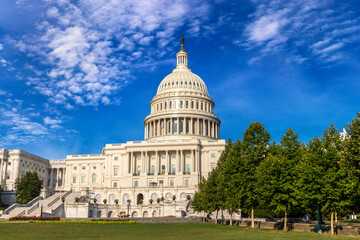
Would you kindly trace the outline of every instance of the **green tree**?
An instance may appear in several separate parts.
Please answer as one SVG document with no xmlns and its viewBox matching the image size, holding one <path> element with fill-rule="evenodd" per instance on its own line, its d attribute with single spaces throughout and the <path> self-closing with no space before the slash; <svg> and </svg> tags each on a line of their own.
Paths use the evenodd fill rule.
<svg viewBox="0 0 360 240">
<path fill-rule="evenodd" d="M 277 216 L 284 215 L 284 231 L 287 231 L 287 215 L 297 203 L 295 193 L 293 182 L 294 182 L 294 173 L 295 168 L 292 164 L 292 162 L 287 159 L 286 156 L 280 155 L 274 156 L 270 155 L 263 161 L 262 161 L 257 169 L 256 175 L 258 180 L 257 184 L 257 189 L 260 201 L 260 204 L 275 213 Z"/>
<path fill-rule="evenodd" d="M 335 212 L 341 210 L 346 199 L 344 197 L 344 189 L 341 185 L 344 179 L 345 175 L 340 172 L 340 162 L 343 145 L 338 131 L 332 123 L 329 128 L 324 130 L 324 132 L 321 138 L 316 137 L 308 143 L 307 150 L 304 157 L 304 161 L 300 162 L 298 166 L 299 177 L 298 186 L 299 194 L 302 205 L 306 210 L 308 212 L 314 212 L 318 204 L 321 208 L 321 212 L 331 214 L 331 233 L 334 234 L 333 218 Z"/>
<path fill-rule="evenodd" d="M 360 212 L 360 113 L 358 113 L 356 118 L 352 119 L 352 122 L 347 124 L 346 129 L 348 135 L 344 141 L 344 149 L 341 160 L 341 173 L 344 174 L 344 178 L 342 180 L 342 185 L 344 189 L 344 194 L 347 198 L 341 202 L 341 207 L 349 212 Z"/>
<path fill-rule="evenodd" d="M 16 202 L 21 203 L 27 203 L 36 197 L 40 195 L 40 193 L 42 186 L 42 180 L 38 178 L 37 173 L 35 172 L 26 172 L 25 176 L 21 178 L 17 178 L 15 182 L 16 196 Z"/>
<path fill-rule="evenodd" d="M 271 136 L 269 132 L 265 130 L 264 126 L 258 122 L 254 122 L 249 125 L 244 134 L 241 143 L 239 140 L 234 146 L 234 151 L 231 151 L 230 158 L 236 168 L 235 173 L 231 180 L 235 188 L 237 194 L 232 197 L 236 197 L 239 207 L 251 213 L 251 227 L 255 228 L 254 219 L 254 210 L 257 205 L 259 200 L 257 194 L 258 192 L 256 188 L 257 186 L 256 169 L 259 165 L 266 157 L 268 155 L 269 147 L 269 143 Z"/>
</svg>

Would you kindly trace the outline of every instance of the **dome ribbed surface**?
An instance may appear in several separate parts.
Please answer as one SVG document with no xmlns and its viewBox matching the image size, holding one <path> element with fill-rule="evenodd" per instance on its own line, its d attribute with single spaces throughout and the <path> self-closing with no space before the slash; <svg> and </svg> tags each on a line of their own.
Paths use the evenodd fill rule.
<svg viewBox="0 0 360 240">
<path fill-rule="evenodd" d="M 189 70 L 175 70 L 170 74 L 165 77 L 161 82 L 158 88 L 157 93 L 158 94 L 164 93 L 164 92 L 177 90 L 184 91 L 196 91 L 208 96 L 208 91 L 206 86 L 204 82 L 200 77 L 193 73 Z"/>
</svg>

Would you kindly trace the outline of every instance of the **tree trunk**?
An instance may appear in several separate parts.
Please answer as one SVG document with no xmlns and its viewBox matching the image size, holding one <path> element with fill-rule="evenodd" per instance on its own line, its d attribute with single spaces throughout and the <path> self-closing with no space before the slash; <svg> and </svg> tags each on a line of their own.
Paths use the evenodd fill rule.
<svg viewBox="0 0 360 240">
<path fill-rule="evenodd" d="M 233 223 L 232 218 L 232 213 L 230 213 L 230 225 L 231 227 Z"/>
<path fill-rule="evenodd" d="M 331 235 L 334 235 L 334 213 L 332 210 L 331 215 Z"/>
<path fill-rule="evenodd" d="M 285 209 L 285 213 L 284 226 L 284 231 L 287 232 L 288 231 L 287 224 L 287 209 Z"/>
<path fill-rule="evenodd" d="M 335 210 L 335 223 L 339 222 L 338 221 L 337 216 L 337 212 Z"/>
<path fill-rule="evenodd" d="M 255 228 L 254 219 L 254 207 L 252 207 L 251 212 L 251 227 L 254 228 Z"/>
<path fill-rule="evenodd" d="M 217 224 L 218 213 L 218 209 L 216 212 L 215 222 L 214 220 L 215 224 Z"/>
<path fill-rule="evenodd" d="M 205 223 L 205 212 L 204 210 L 203 219 L 203 223 Z"/>
</svg>

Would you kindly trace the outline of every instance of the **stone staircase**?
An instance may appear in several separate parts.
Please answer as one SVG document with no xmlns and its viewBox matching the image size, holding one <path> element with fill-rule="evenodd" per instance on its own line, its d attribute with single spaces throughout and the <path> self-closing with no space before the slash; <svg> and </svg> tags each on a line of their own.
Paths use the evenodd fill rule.
<svg viewBox="0 0 360 240">
<path fill-rule="evenodd" d="M 0 218 L 4 219 L 8 219 L 12 217 L 21 216 L 40 216 L 40 215 L 48 217 L 53 216 L 58 216 L 62 217 L 62 211 L 64 204 L 62 201 L 62 198 L 65 197 L 65 202 L 70 203 L 74 202 L 75 198 L 81 196 L 80 192 L 66 191 L 68 192 L 56 192 L 52 195 L 45 199 L 39 196 L 26 204 L 18 204 L 16 203 L 4 210 L 4 214 Z"/>
</svg>

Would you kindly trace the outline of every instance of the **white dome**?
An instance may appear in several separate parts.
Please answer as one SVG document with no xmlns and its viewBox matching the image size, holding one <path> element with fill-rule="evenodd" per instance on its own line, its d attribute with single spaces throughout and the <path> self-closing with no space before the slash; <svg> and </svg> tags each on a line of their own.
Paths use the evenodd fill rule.
<svg viewBox="0 0 360 240">
<path fill-rule="evenodd" d="M 177 70 L 179 69 L 174 69 L 174 71 L 163 79 L 159 85 L 157 92 L 157 94 L 159 94 L 167 92 L 173 92 L 177 90 L 186 91 L 195 91 L 205 95 L 208 96 L 208 91 L 206 86 L 203 80 L 198 76 L 190 71 L 190 69 L 185 69 Z"/>
</svg>

